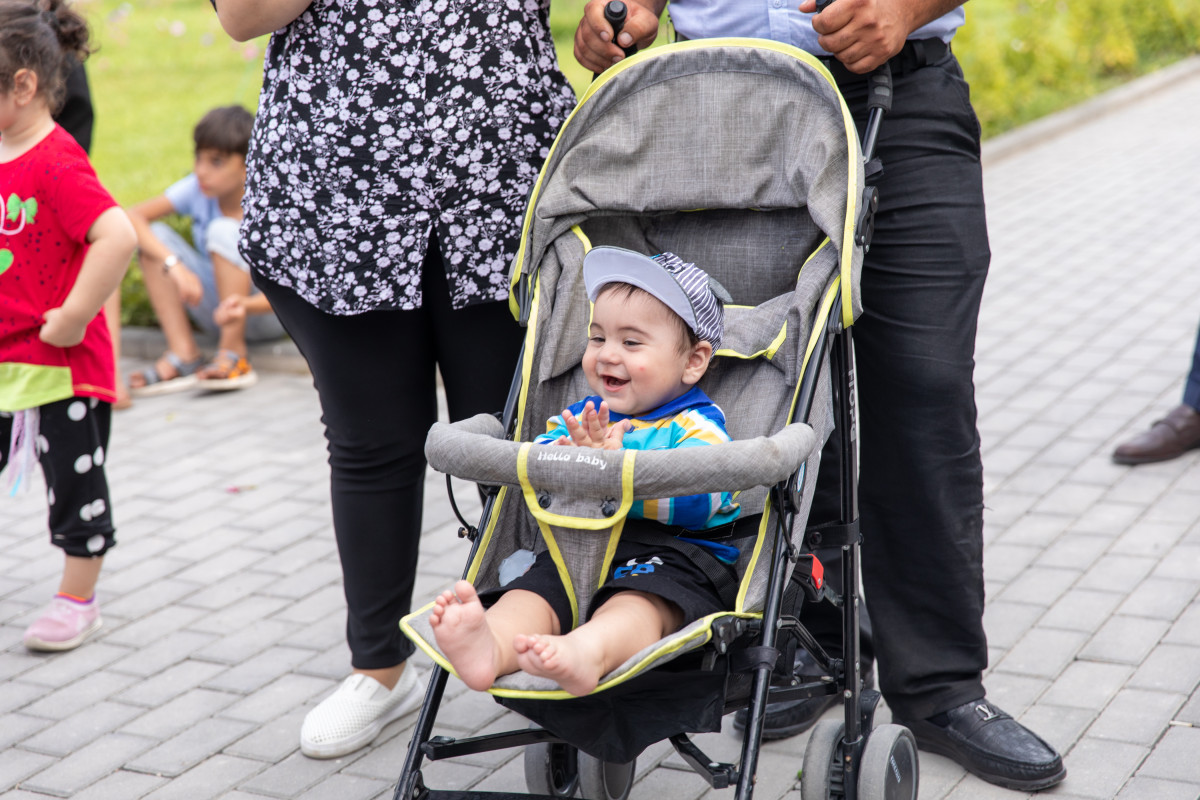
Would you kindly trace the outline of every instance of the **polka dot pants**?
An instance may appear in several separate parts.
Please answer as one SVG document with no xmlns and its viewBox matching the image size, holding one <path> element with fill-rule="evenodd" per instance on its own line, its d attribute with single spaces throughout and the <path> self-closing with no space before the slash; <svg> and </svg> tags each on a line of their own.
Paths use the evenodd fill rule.
<svg viewBox="0 0 1200 800">
<path fill-rule="evenodd" d="M 73 557 L 100 557 L 116 544 L 104 465 L 111 424 L 111 405 L 93 398 L 75 397 L 41 406 L 37 451 L 47 487 L 51 542 Z M 8 465 L 13 417 L 0 414 L 0 469 Z"/>
</svg>

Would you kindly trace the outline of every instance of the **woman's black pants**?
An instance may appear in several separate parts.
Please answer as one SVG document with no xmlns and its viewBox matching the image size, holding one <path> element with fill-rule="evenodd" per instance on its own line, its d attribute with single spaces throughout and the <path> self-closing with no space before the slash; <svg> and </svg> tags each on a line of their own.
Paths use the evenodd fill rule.
<svg viewBox="0 0 1200 800">
<path fill-rule="evenodd" d="M 435 243 L 430 243 L 422 274 L 422 305 L 420 309 L 375 311 L 349 316 L 327 315 L 287 289 L 255 275 L 256 281 L 309 365 L 320 400 L 329 453 L 333 523 L 341 561 L 348 609 L 347 634 L 354 669 L 389 669 L 407 659 L 415 648 L 399 631 L 398 622 L 409 611 L 417 567 L 426 463 L 423 450 L 428 429 L 437 418 L 436 373 L 441 373 L 451 420 L 502 410 L 513 376 L 522 335 L 505 302 L 491 302 L 452 310 L 442 260 Z"/>
</svg>

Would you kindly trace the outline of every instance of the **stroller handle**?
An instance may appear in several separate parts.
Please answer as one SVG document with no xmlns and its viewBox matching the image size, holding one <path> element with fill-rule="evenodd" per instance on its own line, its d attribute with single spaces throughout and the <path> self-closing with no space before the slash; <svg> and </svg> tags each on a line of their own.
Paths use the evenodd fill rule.
<svg viewBox="0 0 1200 800">
<path fill-rule="evenodd" d="M 795 473 L 819 444 L 814 430 L 806 424 L 794 423 L 771 436 L 704 446 L 667 450 L 637 451 L 633 479 L 633 499 L 638 500 L 747 489 L 780 483 Z M 522 449 L 530 444 L 505 440 L 502 423 L 492 415 L 483 414 L 454 423 L 434 423 L 428 434 L 425 451 L 428 462 L 437 471 L 479 483 L 519 486 L 518 461 Z M 541 467 L 530 471 L 530 479 L 538 489 L 556 493 L 576 491 L 599 471 L 606 475 L 620 475 L 626 452 L 547 445 L 532 445 L 534 452 L 557 457 L 537 459 L 531 454 L 528 461 Z"/>
</svg>

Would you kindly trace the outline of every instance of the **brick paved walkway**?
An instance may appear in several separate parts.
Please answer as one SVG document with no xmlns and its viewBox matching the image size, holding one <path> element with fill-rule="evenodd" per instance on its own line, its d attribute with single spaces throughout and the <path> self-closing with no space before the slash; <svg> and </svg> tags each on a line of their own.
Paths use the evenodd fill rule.
<svg viewBox="0 0 1200 800">
<path fill-rule="evenodd" d="M 1070 775 L 1053 797 L 1196 800 L 1200 792 L 1200 572 L 1200 453 L 1162 465 L 1120 469 L 1107 459 L 1113 445 L 1177 403 L 1200 311 L 1199 193 L 1200 67 L 1193 61 L 1069 114 L 990 143 L 984 163 L 995 258 L 979 334 L 979 400 L 987 479 L 987 627 L 991 652 L 990 697 L 1065 751 Z M 53 656 L 27 654 L 19 637 L 55 588 L 61 559 L 47 543 L 40 495 L 0 500 L 0 800 L 56 797 L 133 799 L 390 798 L 414 715 L 390 725 L 372 748 L 338 761 L 313 761 L 298 755 L 297 738 L 302 715 L 343 677 L 347 667 L 340 574 L 328 518 L 327 475 L 316 398 L 306 377 L 273 371 L 253 390 L 222 397 L 188 395 L 142 401 L 116 418 L 109 466 L 121 543 L 108 558 L 100 588 L 106 624 L 103 634 L 76 652 Z M 465 557 L 439 477 L 431 474 L 417 596 L 425 600 L 459 574 Z M 426 780 L 433 786 L 524 791 L 521 759 L 509 752 L 429 765 Z M 662 746 L 643 755 L 634 797 L 680 800 L 716 795 Z M 981 800 L 1019 797 L 975 780 L 946 759 L 922 755 L 922 800 Z M 500 707 L 452 682 L 439 721 L 451 736 L 513 724 Z M 765 746 L 755 798 L 796 800 L 802 738 Z M 710 755 L 733 761 L 739 742 L 726 732 L 698 738 Z"/>
</svg>

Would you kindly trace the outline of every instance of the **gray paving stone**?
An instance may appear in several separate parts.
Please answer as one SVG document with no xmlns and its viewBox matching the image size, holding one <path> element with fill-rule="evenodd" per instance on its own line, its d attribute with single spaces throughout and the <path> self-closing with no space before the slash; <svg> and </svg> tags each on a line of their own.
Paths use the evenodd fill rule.
<svg viewBox="0 0 1200 800">
<path fill-rule="evenodd" d="M 90 643 L 86 651 L 76 650 L 58 654 L 37 656 L 39 665 L 22 673 L 21 679 L 25 682 L 55 687 L 61 687 L 87 677 L 108 664 L 127 655 L 131 651 L 127 648 L 109 644 L 104 638 Z"/>
<path fill-rule="evenodd" d="M 1163 559 L 1155 571 L 1155 575 L 1166 578 L 1175 578 L 1180 580 L 1194 582 L 1196 577 L 1200 572 L 1200 544 L 1182 543 L 1174 547 Z M 1159 523 L 1171 529 L 1179 528 L 1179 539 L 1185 534 L 1187 529 L 1192 523 Z"/>
<path fill-rule="evenodd" d="M 1046 613 L 1037 623 L 1042 627 L 1092 632 L 1100 629 L 1109 616 L 1122 600 L 1124 595 L 1113 592 L 1075 588 L 1064 594 Z"/>
<path fill-rule="evenodd" d="M 146 646 L 137 649 L 124 658 L 111 664 L 109 668 L 113 671 L 143 677 L 152 676 L 180 663 L 214 640 L 214 635 L 184 630 L 169 633 Z"/>
<path fill-rule="evenodd" d="M 1166 642 L 1177 644 L 1200 646 L 1200 602 L 1193 601 L 1178 618 L 1165 638 Z"/>
<path fill-rule="evenodd" d="M 116 644 L 140 649 L 160 640 L 174 632 L 187 628 L 204 613 L 200 610 L 178 605 L 171 605 L 152 611 L 142 618 L 128 624 L 108 637 L 107 641 Z"/>
<path fill-rule="evenodd" d="M 1008 583 L 999 594 L 999 598 L 1020 602 L 1048 606 L 1057 601 L 1080 577 L 1082 570 L 1040 566 L 1035 565 L 1026 569 Z"/>
<path fill-rule="evenodd" d="M 984 607 L 984 627 L 987 632 L 989 645 L 1001 648 L 1011 648 L 1038 620 L 1045 610 L 1040 606 L 995 599 Z"/>
<path fill-rule="evenodd" d="M 1084 633 L 1050 629 L 1034 628 L 1026 633 L 999 663 L 993 668 L 998 672 L 1010 672 L 1052 679 L 1064 670 L 1087 640 Z"/>
<path fill-rule="evenodd" d="M 318 696 L 323 696 L 329 691 L 329 682 L 319 678 L 289 674 L 284 674 L 276 680 L 226 708 L 221 713 L 221 717 L 256 723 L 262 723 L 279 716 L 281 712 L 303 704 Z"/>
<path fill-rule="evenodd" d="M 1136 665 L 1141 663 L 1152 649 L 1156 646 L 1168 629 L 1168 623 L 1161 620 L 1116 615 L 1110 618 L 1084 647 L 1080 652 L 1080 658 L 1084 659 Z"/>
<path fill-rule="evenodd" d="M 1046 704 L 1069 706 L 1089 709 L 1104 708 L 1133 672 L 1131 666 L 1094 662 L 1076 661 L 1063 673 L 1046 692 L 1042 699 Z"/>
<path fill-rule="evenodd" d="M 1146 759 L 1138 773 L 1139 777 L 1147 777 L 1178 781 L 1193 784 L 1200 784 L 1200 759 L 1195 758 L 1200 749 L 1200 729 L 1196 728 L 1171 726 Z"/>
<path fill-rule="evenodd" d="M 111 702 L 100 702 L 78 710 L 70 716 L 22 742 L 22 747 L 49 755 L 64 756 L 81 749 L 89 743 L 120 727 L 130 720 L 144 713 L 144 708 Z"/>
<path fill-rule="evenodd" d="M 155 676 L 135 681 L 129 677 L 130 688 L 113 698 L 118 701 L 148 707 L 158 707 L 198 686 L 226 669 L 223 665 L 197 661 L 189 659 L 173 666 Z"/>
<path fill-rule="evenodd" d="M 60 759 L 54 759 L 52 765 L 23 781 L 22 786 L 29 790 L 62 796 L 70 796 L 108 775 L 127 761 L 155 744 L 154 740 L 117 733 L 110 733 L 99 738 L 80 749 Z"/>
<path fill-rule="evenodd" d="M 291 670 L 295 666 L 310 657 L 310 652 L 294 648 L 275 647 L 264 652 L 257 654 L 209 679 L 205 684 L 208 688 L 243 693 L 253 692 Z"/>
<path fill-rule="evenodd" d="M 1062 785 L 1064 791 L 1083 797 L 1108 799 L 1114 797 L 1150 751 L 1146 748 L 1126 743 L 1089 738 L 1082 739 L 1064 759 L 1069 775 Z"/>
<path fill-rule="evenodd" d="M 1128 685 L 1133 687 L 1172 692 L 1188 695 L 1192 693 L 1200 682 L 1200 647 L 1179 646 L 1170 644 L 1161 644 L 1141 663 Z"/>
<path fill-rule="evenodd" d="M 1157 564 L 1155 559 L 1148 557 L 1105 555 L 1087 570 L 1077 585 L 1082 588 L 1111 591 L 1127 592 L 1136 587 Z"/>
<path fill-rule="evenodd" d="M 194 654 L 198 658 L 228 664 L 237 664 L 260 653 L 284 639 L 302 631 L 301 627 L 295 624 L 271 619 L 254 621 L 228 635 L 212 640 Z"/>
<path fill-rule="evenodd" d="M 1200 795 L 1200 783 L 1183 783 L 1136 776 L 1128 782 L 1114 800 L 1196 800 Z"/>
<path fill-rule="evenodd" d="M 268 767 L 253 777 L 239 784 L 240 789 L 279 798 L 291 798 L 309 789 L 328 777 L 339 772 L 363 754 L 360 753 L 338 759 L 320 760 L 307 758 L 297 753 L 272 766 Z"/>
<path fill-rule="evenodd" d="M 364 777 L 344 774 L 337 774 L 322 782 L 298 796 L 297 800 L 370 800 L 385 791 L 389 790 L 389 783 Z"/>
<path fill-rule="evenodd" d="M 26 705 L 21 709 L 23 713 L 58 720 L 64 719 L 79 711 L 109 699 L 123 703 L 119 694 L 135 680 L 131 677 L 104 671 L 100 671 L 86 679 L 81 679 L 55 690 L 49 688 L 35 701 Z"/>
<path fill-rule="evenodd" d="M 42 696 L 46 690 L 44 686 L 35 686 L 5 677 L 0 679 L 4 681 L 5 692 L 0 693 L 0 713 L 5 713 L 25 706 Z"/>
<path fill-rule="evenodd" d="M 19 713 L 0 714 L 0 751 L 10 747 L 30 737 L 53 724 L 51 720 L 26 715 Z"/>
<path fill-rule="evenodd" d="M 206 800 L 220 796 L 228 790 L 246 780 L 262 769 L 263 765 L 259 762 L 222 755 L 218 755 L 208 759 L 198 766 L 147 795 L 145 800 Z"/>
<path fill-rule="evenodd" d="M 72 796 L 72 800 L 135 800 L 144 796 L 167 783 L 167 778 L 120 770 L 107 776 Z"/>
<path fill-rule="evenodd" d="M 1096 710 L 1039 704 L 1030 708 L 1019 717 L 1019 721 L 1049 743 L 1060 753 L 1068 752 L 1084 734 L 1096 718 Z M 924 769 L 920 780 L 924 783 Z"/>
<path fill-rule="evenodd" d="M 1186 700 L 1185 695 L 1126 688 L 1118 693 L 1088 731 L 1087 735 L 1094 738 L 1122 741 L 1149 747 L 1153 746 L 1168 728 L 1168 724 Z"/>
<path fill-rule="evenodd" d="M 240 699 L 238 695 L 201 689 L 193 689 L 149 711 L 142 710 L 142 715 L 122 727 L 122 732 L 148 737 L 161 741 L 166 740 L 211 717 Z"/>
<path fill-rule="evenodd" d="M 343 610 L 345 606 L 345 597 L 341 586 L 328 586 L 313 592 L 307 597 L 286 607 L 277 614 L 277 619 L 302 624 L 311 623 L 331 613 Z"/>
<path fill-rule="evenodd" d="M 229 745 L 224 750 L 225 754 L 278 764 L 297 750 L 299 746 L 299 734 L 303 720 L 309 708 L 300 708 L 256 726 L 252 733 Z"/>
<path fill-rule="evenodd" d="M 12 788 L 30 776 L 44 769 L 56 760 L 52 757 L 17 748 L 8 748 L 0 752 L 0 791 Z"/>
<path fill-rule="evenodd" d="M 1119 609 L 1120 614 L 1173 621 L 1179 617 L 1182 612 L 1195 598 L 1200 589 L 1200 581 L 1158 577 L 1155 575 L 1148 578 L 1130 593 Z"/>
<path fill-rule="evenodd" d="M 179 775 L 218 753 L 227 745 L 247 734 L 254 727 L 249 723 L 225 719 L 203 719 L 169 739 L 128 762 L 125 768 L 137 771 L 174 777 Z"/>
</svg>

